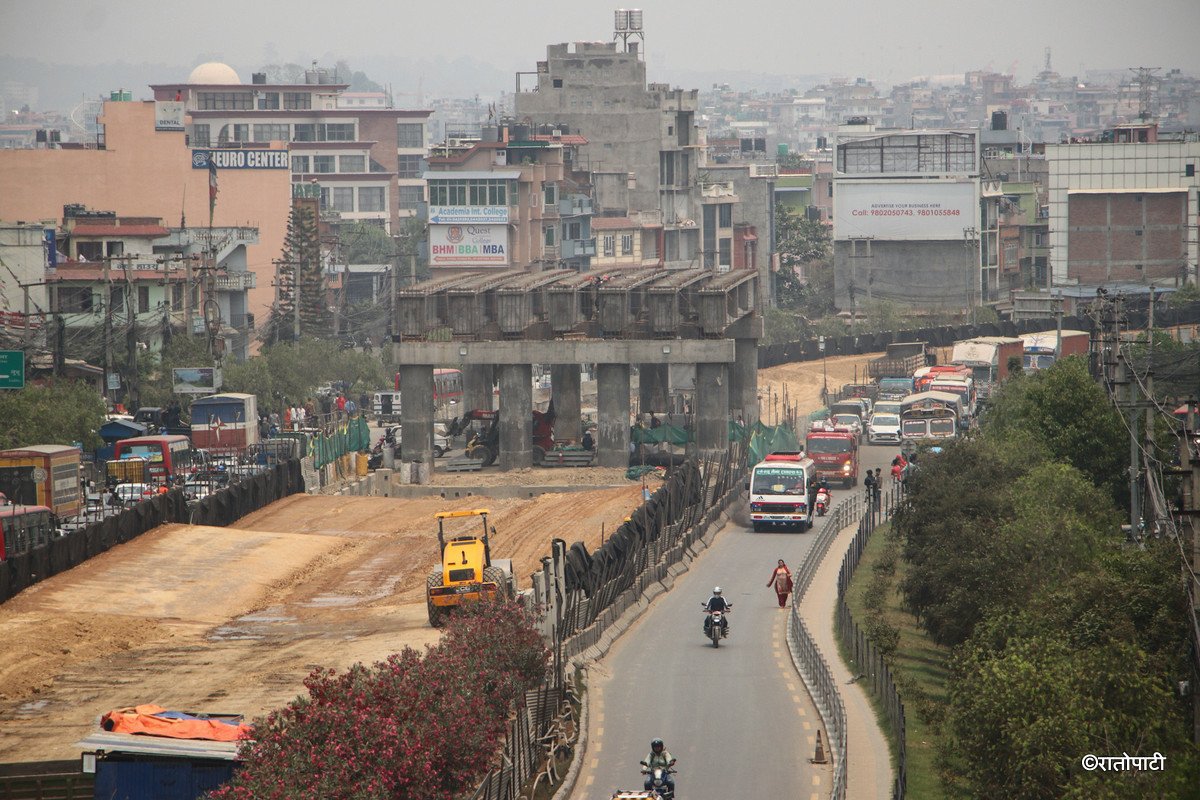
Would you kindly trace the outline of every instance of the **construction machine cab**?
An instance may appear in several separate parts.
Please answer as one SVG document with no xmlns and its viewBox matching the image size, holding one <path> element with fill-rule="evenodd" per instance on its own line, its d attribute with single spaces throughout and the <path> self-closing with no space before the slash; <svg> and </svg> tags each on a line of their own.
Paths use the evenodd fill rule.
<svg viewBox="0 0 1200 800">
<path fill-rule="evenodd" d="M 467 601 L 486 599 L 510 599 L 517 593 L 510 559 L 492 561 L 489 539 L 496 533 L 494 527 L 488 528 L 488 509 L 439 512 L 434 515 L 438 522 L 438 538 L 441 564 L 429 574 L 427 581 L 427 603 L 430 625 L 439 626 L 451 609 Z M 469 533 L 447 537 L 444 521 L 473 516 L 481 517 L 481 531 L 477 534 Z"/>
</svg>

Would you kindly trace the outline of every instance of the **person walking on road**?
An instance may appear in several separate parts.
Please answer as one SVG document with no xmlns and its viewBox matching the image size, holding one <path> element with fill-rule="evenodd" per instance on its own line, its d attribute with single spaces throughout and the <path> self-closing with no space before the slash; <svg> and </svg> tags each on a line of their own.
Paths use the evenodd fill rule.
<svg viewBox="0 0 1200 800">
<path fill-rule="evenodd" d="M 875 495 L 876 481 L 875 473 L 869 468 L 863 480 L 863 483 L 866 489 L 867 499 L 869 504 L 873 504 Z"/>
<path fill-rule="evenodd" d="M 778 564 L 766 586 L 775 588 L 780 609 L 786 607 L 788 597 L 793 589 L 793 584 L 790 572 L 783 559 L 779 559 Z"/>
</svg>

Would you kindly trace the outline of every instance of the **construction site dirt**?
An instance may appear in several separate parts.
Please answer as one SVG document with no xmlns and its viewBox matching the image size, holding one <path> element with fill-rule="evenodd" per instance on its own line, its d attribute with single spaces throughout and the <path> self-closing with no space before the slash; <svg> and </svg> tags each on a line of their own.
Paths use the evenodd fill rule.
<svg viewBox="0 0 1200 800">
<path fill-rule="evenodd" d="M 76 742 L 94 730 L 99 715 L 118 707 L 148 702 L 188 711 L 239 713 L 250 719 L 286 702 L 303 690 L 302 678 L 314 669 L 377 661 L 408 646 L 422 648 L 440 634 L 426 622 L 425 575 L 438 561 L 434 512 L 487 506 L 497 531 L 492 550 L 496 557 L 511 558 L 522 589 L 555 538 L 583 542 L 591 551 L 641 503 L 642 483 L 624 480 L 622 470 L 531 470 L 486 476 L 486 482 L 530 485 L 559 483 L 622 484 L 613 488 L 543 494 L 531 499 L 408 499 L 296 495 L 277 502 L 227 528 L 165 525 L 24 591 L 0 607 L 0 755 L 0 763 L 78 758 Z M 822 381 L 821 361 L 775 367 L 760 373 L 764 420 L 770 421 L 767 403 L 787 386 L 788 400 L 804 413 L 818 407 Z M 862 373 L 871 355 L 829 358 L 824 366 L 831 391 Z"/>
</svg>

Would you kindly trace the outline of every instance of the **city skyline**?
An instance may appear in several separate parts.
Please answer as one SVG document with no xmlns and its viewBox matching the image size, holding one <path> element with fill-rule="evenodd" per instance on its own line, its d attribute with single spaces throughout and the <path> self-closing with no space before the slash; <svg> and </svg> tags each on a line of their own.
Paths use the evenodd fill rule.
<svg viewBox="0 0 1200 800">
<path fill-rule="evenodd" d="M 914 8 L 879 4 L 866 15 L 839 9 L 767 2 L 733 20 L 724 6 L 680 0 L 642 1 L 649 80 L 674 81 L 702 74 L 838 75 L 891 85 L 919 78 L 982 69 L 1013 74 L 1023 83 L 1043 68 L 1045 49 L 1051 47 L 1054 69 L 1066 77 L 1091 69 L 1119 69 L 1142 65 L 1200 72 L 1200 57 L 1190 39 L 1200 27 L 1200 5 L 1192 0 L 1150 0 L 1134 16 L 1111 0 L 1072 0 L 1051 4 L 1015 0 L 984 19 L 947 0 L 927 0 Z M 53 65 L 158 64 L 176 71 L 155 80 L 183 80 L 194 65 L 210 59 L 229 63 L 242 72 L 271 63 L 332 64 L 343 59 L 378 82 L 397 85 L 421 82 L 428 93 L 439 93 L 439 65 L 467 60 L 494 67 L 496 73 L 479 77 L 493 84 L 498 74 L 511 76 L 499 86 L 483 85 L 477 91 L 510 90 L 512 72 L 532 69 L 550 43 L 611 40 L 615 4 L 594 4 L 565 16 L 562 5 L 537 0 L 501 14 L 476 0 L 461 0 L 450 17 L 444 6 L 423 5 L 404 8 L 369 0 L 329 13 L 318 3 L 263 1 L 251 5 L 214 0 L 196 17 L 195 7 L 133 0 L 81 3 L 58 1 L 10 0 L 0 7 L 0 51 L 12 58 L 31 58 Z M 386 74 L 413 63 L 420 63 L 421 75 Z M 63 45 L 47 50 L 47 30 Z"/>
</svg>

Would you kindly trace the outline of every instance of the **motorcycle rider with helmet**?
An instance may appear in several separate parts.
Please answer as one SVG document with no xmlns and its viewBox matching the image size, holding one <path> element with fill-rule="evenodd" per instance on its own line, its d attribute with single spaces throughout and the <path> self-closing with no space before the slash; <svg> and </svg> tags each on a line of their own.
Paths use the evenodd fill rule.
<svg viewBox="0 0 1200 800">
<path fill-rule="evenodd" d="M 720 611 L 724 614 L 721 619 L 722 633 L 723 637 L 728 635 L 728 620 L 726 615 L 732 608 L 732 604 L 723 597 L 721 587 L 717 586 L 713 588 L 713 594 L 705 605 L 706 616 L 704 626 L 704 632 L 707 637 L 711 621 L 711 613 L 715 611 Z"/>
<path fill-rule="evenodd" d="M 653 782 L 653 769 L 658 768 L 663 768 L 663 782 L 670 795 L 674 795 L 675 786 L 668 770 L 676 763 L 676 759 L 667 751 L 662 738 L 654 738 L 651 743 L 650 753 L 640 762 L 643 767 L 643 772 L 647 774 L 644 786 L 645 790 L 651 791 Z"/>
</svg>

